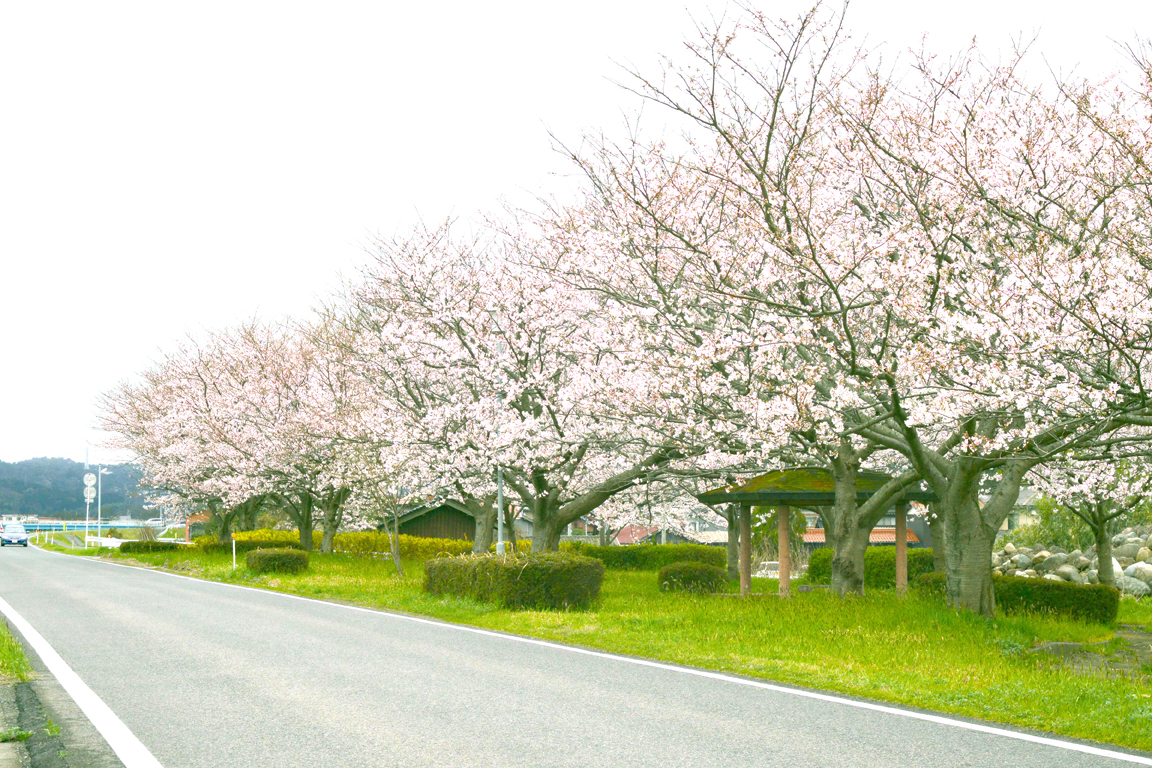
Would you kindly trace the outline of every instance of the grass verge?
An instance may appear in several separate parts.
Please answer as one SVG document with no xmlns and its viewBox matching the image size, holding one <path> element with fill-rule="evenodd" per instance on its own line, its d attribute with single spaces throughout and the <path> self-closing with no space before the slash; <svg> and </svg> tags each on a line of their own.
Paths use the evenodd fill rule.
<svg viewBox="0 0 1152 768">
<path fill-rule="evenodd" d="M 841 599 L 824 591 L 802 593 L 782 602 L 774 596 L 775 580 L 755 580 L 753 598 L 742 600 L 727 595 L 707 596 L 661 593 L 654 572 L 607 571 L 600 600 L 590 611 L 512 611 L 469 600 L 428 596 L 422 589 L 423 569 L 421 563 L 405 563 L 405 578 L 398 577 L 391 562 L 340 555 L 313 555 L 310 570 L 300 574 L 255 575 L 241 561 L 233 572 L 230 555 L 181 551 L 131 556 L 131 560 L 196 577 L 393 610 L 605 650 L 951 713 L 1152 751 L 1152 689 L 1144 681 L 1085 677 L 1062 667 L 1050 656 L 1028 652 L 1037 643 L 1051 641 L 1098 642 L 1112 639 L 1112 628 L 1041 616 L 1019 615 L 991 620 L 949 609 L 938 599 L 877 590 L 864 597 Z M 1148 624 L 1152 619 L 1152 603 L 1126 600 L 1121 602 L 1121 623 Z"/>
<path fill-rule="evenodd" d="M 0 679 L 5 682 L 30 680 L 32 674 L 32 669 L 21 644 L 11 633 L 6 625 L 0 622 Z"/>
</svg>

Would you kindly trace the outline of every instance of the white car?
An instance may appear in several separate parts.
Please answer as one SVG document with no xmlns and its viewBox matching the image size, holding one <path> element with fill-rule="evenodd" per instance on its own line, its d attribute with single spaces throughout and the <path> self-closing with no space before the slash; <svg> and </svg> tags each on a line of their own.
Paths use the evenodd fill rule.
<svg viewBox="0 0 1152 768">
<path fill-rule="evenodd" d="M 145 525 L 149 527 L 165 527 L 165 521 L 161 518 L 153 518 L 145 521 Z"/>
<path fill-rule="evenodd" d="M 29 539 L 27 532 L 22 524 L 12 523 L 4 524 L 0 539 L 0 547 L 8 545 L 21 545 L 27 548 Z"/>
</svg>

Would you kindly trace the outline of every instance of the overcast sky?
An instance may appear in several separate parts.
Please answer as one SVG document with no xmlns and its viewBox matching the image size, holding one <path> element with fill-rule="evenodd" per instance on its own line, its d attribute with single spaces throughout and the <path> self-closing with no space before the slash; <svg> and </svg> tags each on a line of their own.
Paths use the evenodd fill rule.
<svg viewBox="0 0 1152 768">
<path fill-rule="evenodd" d="M 36 2 L 4 3 L 0 25 L 0 461 L 44 456 L 84 459 L 86 443 L 102 439 L 94 429 L 96 396 L 144 368 L 182 337 L 253 317 L 303 316 L 361 262 L 371 234 L 401 232 L 417 218 L 471 217 L 507 198 L 520 203 L 556 187 L 568 169 L 551 147 L 549 132 L 573 142 L 587 129 L 617 129 L 638 103 L 615 85 L 624 64 L 655 72 L 660 53 L 674 54 L 697 20 L 736 7 L 720 3 L 643 0 L 585 0 L 579 3 L 245 2 Z M 1036 48 L 1053 66 L 1098 74 L 1121 65 L 1113 43 L 1152 35 L 1152 2 L 1138 1 L 971 0 L 963 3 L 926 3 L 921 0 L 855 0 L 848 15 L 853 34 L 896 55 L 928 34 L 930 47 L 949 53 L 974 37 L 988 51 L 1009 47 L 1012 36 L 1040 34 Z M 806 3 L 785 0 L 758 5 L 774 15 L 795 15 Z"/>
</svg>

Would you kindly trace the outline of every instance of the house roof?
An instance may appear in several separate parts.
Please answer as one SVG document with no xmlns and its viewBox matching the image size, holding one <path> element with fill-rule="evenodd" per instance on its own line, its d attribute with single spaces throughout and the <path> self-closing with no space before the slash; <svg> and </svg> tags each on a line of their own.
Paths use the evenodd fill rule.
<svg viewBox="0 0 1152 768">
<path fill-rule="evenodd" d="M 704 504 L 739 503 L 765 505 L 828 506 L 835 502 L 834 480 L 830 471 L 819 467 L 807 467 L 772 471 L 726 487 L 710 490 L 695 497 Z M 864 502 L 891 479 L 888 475 L 872 472 L 858 472 L 856 479 L 857 501 Z M 910 501 L 931 501 L 936 499 L 934 494 L 917 486 L 905 491 L 901 500 Z"/>
<path fill-rule="evenodd" d="M 870 532 L 869 545 L 895 544 L 896 539 L 895 528 L 875 528 Z M 804 544 L 822 544 L 826 543 L 825 529 L 819 528 L 808 528 L 804 535 Z M 906 529 L 907 543 L 920 543 L 919 537 L 910 529 Z"/>
<path fill-rule="evenodd" d="M 645 538 L 649 535 L 659 530 L 659 527 L 653 527 L 634 525 L 630 524 L 622 527 L 615 537 L 615 539 L 620 545 L 634 544 Z"/>
</svg>

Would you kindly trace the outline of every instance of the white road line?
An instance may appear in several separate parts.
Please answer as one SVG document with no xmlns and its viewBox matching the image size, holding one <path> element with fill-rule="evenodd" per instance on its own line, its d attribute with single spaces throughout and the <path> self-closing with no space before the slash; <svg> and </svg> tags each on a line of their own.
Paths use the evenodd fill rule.
<svg viewBox="0 0 1152 768">
<path fill-rule="evenodd" d="M 56 555 L 187 580 L 197 583 L 274 595 L 295 600 L 377 615 L 400 620 L 553 649 L 755 688 L 821 701 L 978 732 L 1141 765 L 1152 766 L 1152 758 L 1098 747 L 925 713 L 908 710 L 822 693 L 737 677 L 722 673 L 620 655 L 556 643 L 538 639 L 386 611 L 343 604 L 281 592 L 196 578 L 173 573 L 89 558 L 80 558 L 62 553 L 48 552 Z"/>
<path fill-rule="evenodd" d="M 0 610 L 33 648 L 47 667 L 109 744 L 126 768 L 162 768 L 161 764 L 115 714 L 66 663 L 38 631 L 2 598 L 0 598 Z"/>
</svg>

